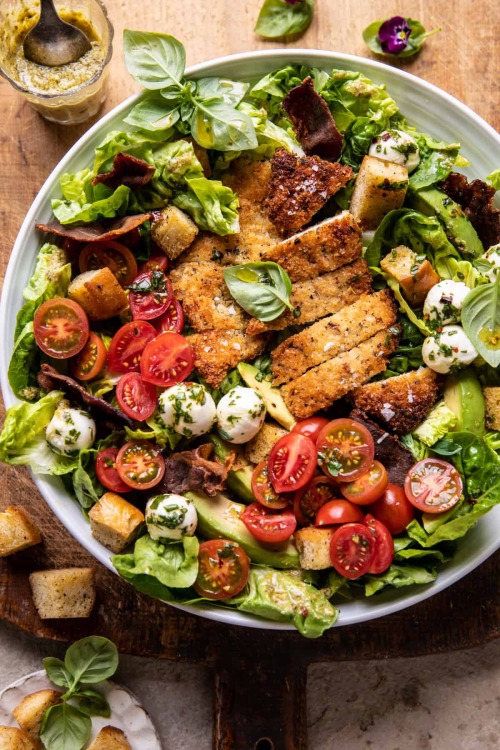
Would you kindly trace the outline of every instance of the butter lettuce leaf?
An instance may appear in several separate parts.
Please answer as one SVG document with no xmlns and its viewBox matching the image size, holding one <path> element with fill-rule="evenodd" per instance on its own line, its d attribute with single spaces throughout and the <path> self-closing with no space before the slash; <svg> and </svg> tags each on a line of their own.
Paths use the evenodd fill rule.
<svg viewBox="0 0 500 750">
<path fill-rule="evenodd" d="M 239 201 L 237 195 L 228 187 L 217 180 L 210 180 L 204 177 L 186 178 L 187 191 L 179 193 L 173 198 L 173 204 L 190 215 L 200 228 L 223 236 L 239 232 L 239 217 L 238 213 Z"/>
<path fill-rule="evenodd" d="M 168 590 L 172 588 L 189 588 L 196 579 L 198 571 L 198 558 L 199 542 L 197 538 L 185 536 L 178 542 L 162 542 L 153 540 L 149 535 L 143 535 L 135 542 L 133 555 L 118 555 L 110 558 L 117 571 L 133 583 L 136 576 L 147 576 L 155 579 L 163 588 L 161 596 L 172 600 L 175 595 Z M 133 565 L 131 565 L 131 557 L 133 557 Z"/>
<path fill-rule="evenodd" d="M 51 203 L 52 211 L 60 223 L 64 225 L 79 222 L 84 222 L 88 223 L 105 218 L 112 218 L 123 215 L 127 212 L 129 204 L 131 191 L 129 187 L 124 185 L 120 185 L 107 197 L 96 200 L 90 203 L 84 203 L 82 206 L 78 201 L 70 200 L 53 199 Z"/>
<path fill-rule="evenodd" d="M 400 588 L 416 584 L 425 585 L 433 582 L 437 576 L 437 572 L 435 568 L 427 569 L 423 567 L 408 565 L 400 565 L 392 564 L 388 570 L 384 573 L 376 576 L 365 576 L 365 595 L 368 597 L 373 595 L 387 586 L 391 586 L 395 588 Z"/>
</svg>

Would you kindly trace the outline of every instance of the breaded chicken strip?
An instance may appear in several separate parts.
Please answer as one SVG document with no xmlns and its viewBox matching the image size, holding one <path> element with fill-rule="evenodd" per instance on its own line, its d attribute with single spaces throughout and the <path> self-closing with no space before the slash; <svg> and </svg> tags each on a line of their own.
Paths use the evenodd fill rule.
<svg viewBox="0 0 500 750">
<path fill-rule="evenodd" d="M 243 331 L 229 330 L 217 330 L 198 333 L 187 336 L 187 339 L 195 351 L 195 367 L 210 386 L 214 388 L 218 387 L 229 371 L 235 367 L 241 362 L 250 361 L 264 352 L 267 336 L 248 337 Z"/>
</svg>

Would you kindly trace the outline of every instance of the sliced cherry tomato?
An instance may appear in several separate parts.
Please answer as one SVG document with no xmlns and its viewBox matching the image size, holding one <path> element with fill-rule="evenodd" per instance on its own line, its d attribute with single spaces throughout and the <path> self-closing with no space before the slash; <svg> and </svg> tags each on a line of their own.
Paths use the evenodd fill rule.
<svg viewBox="0 0 500 750">
<path fill-rule="evenodd" d="M 278 494 L 297 490 L 306 485 L 314 474 L 317 467 L 317 452 L 313 440 L 299 433 L 289 433 L 278 440 L 272 448 L 268 461 L 268 470 L 269 478 L 275 490 Z"/>
<path fill-rule="evenodd" d="M 256 466 L 252 474 L 251 485 L 253 494 L 258 502 L 265 507 L 272 509 L 283 509 L 289 505 L 289 498 L 277 494 L 269 480 L 268 473 L 267 461 L 265 460 Z"/>
<path fill-rule="evenodd" d="M 185 380 L 194 368 L 194 351 L 186 339 L 178 333 L 168 332 L 159 335 L 145 347 L 140 363 L 141 375 L 145 381 L 161 387 L 167 387 Z"/>
<path fill-rule="evenodd" d="M 373 461 L 372 465 L 367 471 L 354 481 L 341 483 L 340 490 L 344 497 L 354 503 L 360 505 L 367 505 L 372 503 L 384 493 L 388 483 L 388 475 L 384 466 L 378 461 Z"/>
<path fill-rule="evenodd" d="M 110 240 L 108 241 L 101 241 L 91 242 L 85 245 L 80 253 L 79 262 L 80 273 L 101 268 L 108 267 L 117 279 L 121 286 L 128 286 L 134 279 L 137 275 L 137 263 L 135 257 L 128 247 L 117 241 Z"/>
<path fill-rule="evenodd" d="M 273 511 L 263 506 L 259 503 L 251 503 L 241 515 L 241 519 L 245 524 L 247 528 L 254 537 L 261 542 L 273 544 L 283 542 L 289 539 L 295 530 L 297 522 L 291 507 L 280 511 Z"/>
<path fill-rule="evenodd" d="M 160 271 L 165 272 L 168 267 L 168 257 L 164 252 L 159 254 L 151 255 L 148 260 L 141 264 L 140 270 L 140 274 L 146 273 L 150 271 Z"/>
<path fill-rule="evenodd" d="M 183 329 L 185 320 L 182 306 L 180 304 L 177 299 L 173 298 L 164 314 L 155 320 L 155 327 L 161 332 L 175 332 L 180 333 Z"/>
<path fill-rule="evenodd" d="M 214 539 L 200 543 L 198 556 L 199 562 L 198 574 L 193 587 L 200 596 L 214 600 L 226 599 L 236 595 L 244 588 L 247 582 L 250 568 L 250 560 L 246 552 L 233 541 L 222 539 Z"/>
<path fill-rule="evenodd" d="M 107 351 L 103 341 L 96 333 L 90 332 L 89 337 L 84 347 L 78 355 L 70 363 L 70 368 L 73 375 L 76 379 L 84 381 L 90 380 L 98 376 L 104 368 L 107 357 Z"/>
<path fill-rule="evenodd" d="M 58 359 L 65 359 L 76 355 L 84 348 L 90 334 L 88 318 L 82 307 L 71 299 L 56 297 L 43 302 L 35 312 L 33 324 L 35 341 L 40 349 L 49 356 Z"/>
<path fill-rule="evenodd" d="M 452 464 L 437 458 L 425 458 L 415 464 L 409 471 L 405 480 L 404 490 L 407 498 L 413 506 L 428 513 L 440 513 L 448 510 L 455 506 L 462 497 L 463 485 L 460 474 Z"/>
<path fill-rule="evenodd" d="M 319 433 L 329 422 L 328 418 L 316 416 L 318 417 L 311 417 L 298 422 L 292 428 L 291 432 L 297 432 L 304 435 L 312 439 L 315 443 L 319 434 Z"/>
<path fill-rule="evenodd" d="M 334 499 L 327 502 L 319 509 L 314 522 L 316 526 L 323 526 L 336 525 L 355 522 L 362 522 L 365 516 L 359 507 L 344 499 Z"/>
<path fill-rule="evenodd" d="M 116 468 L 115 464 L 118 453 L 118 448 L 112 447 L 108 447 L 98 452 L 95 461 L 95 471 L 98 479 L 105 488 L 116 493 L 123 493 L 131 491 L 131 487 L 121 480 Z"/>
<path fill-rule="evenodd" d="M 413 505 L 407 499 L 403 489 L 393 484 L 389 484 L 383 494 L 369 509 L 370 513 L 387 527 L 392 534 L 398 534 L 404 531 L 414 517 L 415 513 Z"/>
<path fill-rule="evenodd" d="M 128 416 L 138 421 L 144 421 L 151 417 L 157 405 L 157 394 L 155 386 L 144 381 L 139 373 L 135 372 L 128 372 L 121 376 L 116 387 L 116 397 L 121 410 Z"/>
<path fill-rule="evenodd" d="M 374 457 L 374 441 L 368 429 L 363 425 L 349 418 L 334 419 L 320 430 L 316 443 L 321 467 L 326 474 L 334 477 L 340 482 L 353 481 L 366 472 L 372 464 Z"/>
<path fill-rule="evenodd" d="M 129 303 L 134 320 L 151 320 L 157 318 L 165 313 L 168 308 L 173 297 L 173 288 L 171 282 L 162 271 L 150 271 L 138 275 L 130 286 L 129 299 Z"/>
<path fill-rule="evenodd" d="M 297 491 L 294 496 L 293 506 L 295 515 L 299 524 L 304 525 L 308 525 L 314 523 L 318 511 L 324 504 L 338 497 L 338 491 L 336 483 L 331 479 L 323 475 L 313 477 L 311 481 L 303 488 Z"/>
<path fill-rule="evenodd" d="M 359 578 L 369 571 L 375 555 L 376 543 L 375 537 L 367 525 L 360 523 L 346 523 L 339 527 L 333 534 L 330 545 L 330 556 L 333 567 L 343 576 L 349 579 Z"/>
<path fill-rule="evenodd" d="M 163 477 L 165 470 L 165 462 L 157 446 L 147 441 L 135 441 L 125 443 L 120 449 L 116 458 L 116 469 L 121 480 L 131 488 L 144 490 L 152 487 L 159 483 Z"/>
<path fill-rule="evenodd" d="M 108 355 L 108 367 L 111 372 L 118 373 L 125 373 L 131 371 L 139 371 L 142 354 L 147 344 L 158 336 L 156 329 L 149 323 L 145 321 L 132 321 L 121 327 L 113 337 L 110 344 Z"/>
<path fill-rule="evenodd" d="M 390 566 L 394 557 L 394 543 L 389 529 L 381 522 L 371 515 L 365 516 L 365 522 L 375 538 L 375 553 L 369 568 L 367 572 L 371 574 L 380 574 L 387 570 Z"/>
</svg>

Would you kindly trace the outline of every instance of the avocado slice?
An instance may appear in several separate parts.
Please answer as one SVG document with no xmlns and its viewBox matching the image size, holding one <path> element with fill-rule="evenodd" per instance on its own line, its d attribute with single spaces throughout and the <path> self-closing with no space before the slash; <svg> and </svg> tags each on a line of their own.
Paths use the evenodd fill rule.
<svg viewBox="0 0 500 750">
<path fill-rule="evenodd" d="M 215 453 L 219 459 L 225 461 L 230 454 L 236 452 L 237 456 L 236 464 L 241 468 L 235 470 L 230 468 L 226 482 L 229 489 L 234 492 L 237 498 L 248 504 L 256 501 L 251 485 L 251 481 L 254 467 L 248 460 L 243 451 L 239 450 L 237 446 L 229 444 L 217 435 L 211 434 L 209 438 L 214 447 Z"/>
<path fill-rule="evenodd" d="M 428 216 L 436 215 L 441 223 L 448 238 L 461 254 L 477 257 L 484 253 L 484 249 L 476 231 L 459 204 L 454 201 L 443 191 L 437 188 L 431 187 L 415 191 L 409 191 L 406 202 L 414 209 Z"/>
<path fill-rule="evenodd" d="M 452 431 L 461 432 L 466 431 L 482 437 L 485 433 L 485 401 L 480 384 L 472 368 L 466 368 L 448 377 L 445 384 L 444 395 L 445 404 L 457 416 L 457 423 Z"/>
<path fill-rule="evenodd" d="M 237 368 L 242 378 L 247 385 L 257 391 L 263 398 L 267 411 L 271 417 L 288 430 L 292 429 L 296 422 L 295 419 L 288 409 L 284 401 L 278 388 L 274 387 L 270 382 L 264 379 L 259 380 L 258 377 L 261 373 L 255 366 L 245 363 L 240 363 Z"/>
<path fill-rule="evenodd" d="M 264 545 L 254 538 L 240 518 L 246 506 L 232 501 L 221 494 L 211 498 L 199 492 L 190 492 L 185 494 L 194 502 L 198 515 L 198 530 L 203 537 L 210 538 L 225 538 L 234 541 L 242 547 L 250 557 L 252 562 L 282 569 L 299 568 L 299 558 L 297 549 L 293 541 L 272 545 Z"/>
</svg>

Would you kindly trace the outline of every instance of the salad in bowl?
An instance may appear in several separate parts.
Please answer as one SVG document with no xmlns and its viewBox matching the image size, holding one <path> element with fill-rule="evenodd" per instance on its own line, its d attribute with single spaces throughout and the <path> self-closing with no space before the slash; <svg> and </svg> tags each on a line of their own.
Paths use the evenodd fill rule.
<svg viewBox="0 0 500 750">
<path fill-rule="evenodd" d="M 32 467 L 44 496 L 75 537 L 140 591 L 223 622 L 295 628 L 312 638 L 334 625 L 368 619 L 411 604 L 458 579 L 499 546 L 480 519 L 500 502 L 500 446 L 499 319 L 500 215 L 493 203 L 499 170 L 485 172 L 480 143 L 463 155 L 452 124 L 440 122 L 440 104 L 468 118 L 467 110 L 431 91 L 427 118 L 407 97 L 401 110 L 385 80 L 402 89 L 412 78 L 374 63 L 320 53 L 256 55 L 256 66 L 213 64 L 186 78 L 183 45 L 168 35 L 126 31 L 126 66 L 145 91 L 98 124 L 59 166 L 27 218 L 31 270 L 20 306 L 7 282 L 2 305 L 18 305 L 10 362 L 2 376 L 8 411 L 0 438 L 0 461 Z M 27 248 L 19 245 L 11 260 L 10 279 L 26 261 Z M 479 121 L 475 127 L 498 146 L 495 133 Z"/>
</svg>

